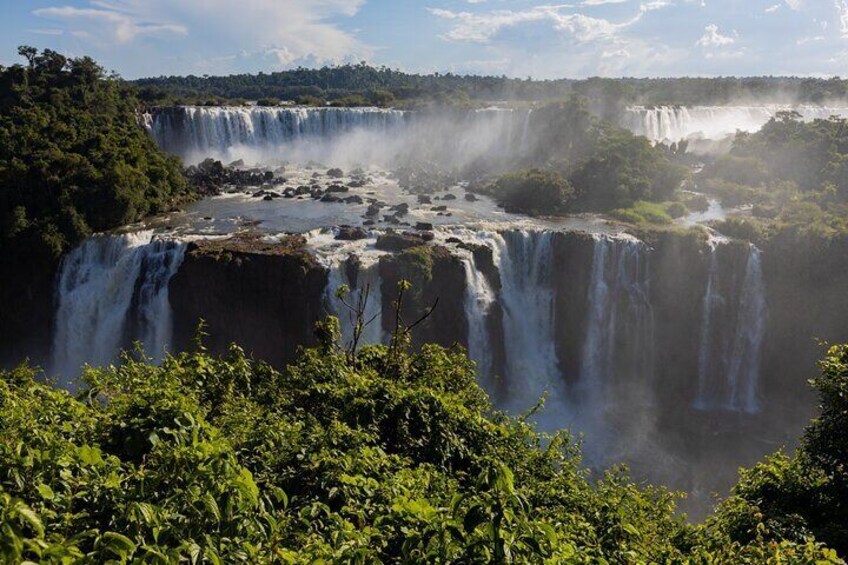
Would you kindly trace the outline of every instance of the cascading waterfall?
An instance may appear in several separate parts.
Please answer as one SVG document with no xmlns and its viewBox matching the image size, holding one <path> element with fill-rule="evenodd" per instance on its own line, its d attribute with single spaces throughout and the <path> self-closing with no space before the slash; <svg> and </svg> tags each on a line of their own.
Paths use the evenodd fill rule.
<svg viewBox="0 0 848 565">
<path fill-rule="evenodd" d="M 608 389 L 614 385 L 637 385 L 626 387 L 643 392 L 650 392 L 654 370 L 654 316 L 650 301 L 648 255 L 642 243 L 633 239 L 617 239 L 601 236 L 595 236 L 592 271 L 589 286 L 586 334 L 582 350 L 579 387 L 583 400 L 588 399 L 590 406 L 609 401 Z M 649 398 L 636 399 L 630 394 L 628 401 L 640 400 L 650 402 Z"/>
<path fill-rule="evenodd" d="M 801 105 L 797 106 L 783 105 L 762 105 L 760 106 L 695 106 L 691 107 L 669 106 L 662 106 L 650 108 L 635 106 L 627 109 L 623 118 L 622 125 L 638 135 L 643 135 L 653 142 L 675 142 L 695 136 L 713 140 L 718 140 L 734 134 L 738 130 L 749 132 L 757 131 L 780 111 L 794 111 L 799 113 L 804 120 L 825 119 L 833 115 L 848 116 L 848 107 Z"/>
<path fill-rule="evenodd" d="M 503 322 L 505 349 L 506 376 L 509 392 L 509 409 L 524 410 L 534 405 L 546 391 L 550 394 L 549 402 L 562 402 L 561 383 L 554 339 L 554 292 L 552 283 L 553 251 L 552 244 L 555 233 L 513 230 L 499 235 L 495 238 L 494 259 L 499 268 L 502 287 L 500 297 L 504 313 Z M 545 412 L 552 413 L 550 408 Z"/>
<path fill-rule="evenodd" d="M 465 251 L 460 255 L 465 271 L 466 283 L 464 300 L 466 317 L 468 321 L 468 356 L 477 363 L 478 374 L 485 380 L 491 377 L 492 365 L 492 357 L 486 323 L 489 312 L 496 298 L 493 290 L 485 276 L 477 267 L 473 253 Z"/>
<path fill-rule="evenodd" d="M 347 260 L 335 258 L 328 266 L 329 272 L 328 282 L 325 294 L 325 300 L 330 311 L 340 319 L 343 344 L 347 345 L 353 342 L 355 318 L 348 308 L 336 296 L 337 289 L 343 285 L 347 285 L 350 290 L 349 294 L 345 297 L 345 302 L 354 307 L 358 306 L 361 300 L 365 300 L 366 288 L 368 294 L 364 311 L 363 322 L 370 322 L 364 328 L 358 345 L 371 345 L 384 343 L 386 339 L 382 327 L 382 306 L 381 283 L 379 272 L 379 262 L 375 260 L 368 263 L 359 263 L 355 281 L 350 280 Z"/>
<path fill-rule="evenodd" d="M 386 135 L 402 124 L 407 116 L 406 112 L 381 108 L 227 107 L 200 107 L 189 106 L 162 110 L 154 113 L 150 130 L 162 148 L 177 154 L 186 155 L 194 152 L 205 155 L 226 153 L 229 148 L 239 146 L 256 148 L 277 147 L 296 140 L 328 139 L 359 128 Z"/>
<path fill-rule="evenodd" d="M 722 409 L 751 414 L 759 412 L 759 376 L 762 346 L 766 327 L 767 309 L 760 251 L 753 244 L 748 248 L 744 271 L 741 277 L 729 272 L 730 281 L 722 280 L 717 245 L 711 248 L 707 284 L 703 304 L 698 371 L 698 388 L 693 407 L 702 410 Z M 722 295 L 721 288 L 730 288 L 735 300 Z"/>
<path fill-rule="evenodd" d="M 300 161 L 316 160 L 342 164 L 391 164 L 394 159 L 417 155 L 457 165 L 482 157 L 509 157 L 528 148 L 530 110 L 495 107 L 470 110 L 463 115 L 405 111 L 377 108 L 235 107 L 185 107 L 157 108 L 145 121 L 151 134 L 161 147 L 190 161 L 198 161 L 209 156 L 221 159 L 246 159 L 250 161 L 275 162 L 281 159 Z M 440 140 L 435 144 L 429 140 Z"/>
<path fill-rule="evenodd" d="M 168 283 L 183 261 L 185 246 L 178 241 L 154 238 L 152 230 L 120 235 L 92 237 L 68 254 L 63 261 L 58 280 L 52 370 L 65 379 L 76 374 L 83 364 L 104 365 L 113 362 L 120 350 L 135 341 L 141 341 L 147 354 L 158 360 L 162 358 L 171 340 L 172 325 L 170 305 L 168 301 Z"/>
</svg>

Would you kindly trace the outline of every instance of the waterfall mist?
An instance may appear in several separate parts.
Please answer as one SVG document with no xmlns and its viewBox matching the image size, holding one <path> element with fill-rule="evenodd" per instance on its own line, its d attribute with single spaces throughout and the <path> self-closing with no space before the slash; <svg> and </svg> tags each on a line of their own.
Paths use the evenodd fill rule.
<svg viewBox="0 0 848 565">
<path fill-rule="evenodd" d="M 425 110 L 412 112 L 377 108 L 354 108 L 177 107 L 158 109 L 146 120 L 149 130 L 162 148 L 193 163 L 211 157 L 227 162 L 241 159 L 248 163 L 318 162 L 342 166 L 371 165 L 389 167 L 409 162 L 432 161 L 446 167 L 466 167 L 481 159 L 504 159 L 519 156 L 530 149 L 530 109 L 492 108 L 435 112 Z"/>
</svg>

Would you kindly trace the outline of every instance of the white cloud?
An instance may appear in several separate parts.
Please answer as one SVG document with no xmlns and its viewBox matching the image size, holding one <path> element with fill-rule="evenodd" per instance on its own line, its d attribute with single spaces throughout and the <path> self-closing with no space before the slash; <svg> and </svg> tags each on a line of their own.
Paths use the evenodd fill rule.
<svg viewBox="0 0 848 565">
<path fill-rule="evenodd" d="M 812 36 L 810 37 L 803 37 L 796 40 L 796 45 L 800 46 L 806 44 L 825 40 L 826 38 L 823 36 Z"/>
<path fill-rule="evenodd" d="M 785 4 L 791 9 L 795 11 L 797 11 L 801 9 L 802 5 L 802 0 L 785 0 Z"/>
<path fill-rule="evenodd" d="M 113 10 L 89 8 L 76 8 L 70 6 L 40 8 L 33 12 L 36 16 L 73 23 L 96 27 L 109 34 L 114 42 L 121 43 L 131 42 L 139 36 L 148 35 L 170 34 L 185 35 L 187 31 L 186 27 L 180 24 L 157 22 L 139 22 L 130 14 Z M 100 3 L 92 3 L 96 5 Z"/>
<path fill-rule="evenodd" d="M 610 4 L 617 4 L 627 2 L 630 0 L 584 0 L 581 2 L 581 6 L 596 6 Z"/>
<path fill-rule="evenodd" d="M 366 0 L 188 0 L 89 0 L 90 7 L 82 8 L 59 6 L 38 9 L 33 12 L 36 16 L 62 22 L 67 31 L 102 47 L 130 44 L 146 36 L 156 35 L 173 40 L 190 35 L 193 50 L 206 52 L 210 56 L 228 56 L 243 50 L 248 53 L 270 55 L 283 67 L 304 60 L 320 63 L 346 60 L 351 57 L 368 58 L 372 49 L 330 21 L 334 18 L 355 15 Z"/>
<path fill-rule="evenodd" d="M 710 24 L 705 27 L 705 33 L 695 44 L 705 48 L 721 47 L 735 43 L 735 38 L 729 36 L 723 35 L 719 32 L 718 26 L 714 24 Z"/>
<path fill-rule="evenodd" d="M 641 4 L 638 13 L 631 19 L 621 23 L 613 23 L 608 20 L 589 16 L 579 13 L 562 13 L 572 5 L 552 5 L 538 6 L 521 11 L 505 10 L 495 10 L 481 13 L 461 12 L 437 8 L 429 8 L 430 13 L 440 18 L 453 22 L 453 27 L 442 37 L 451 41 L 466 42 L 488 43 L 503 29 L 534 22 L 549 22 L 556 31 L 566 32 L 579 42 L 586 42 L 604 39 L 608 40 L 613 38 L 625 29 L 638 22 L 645 13 L 671 5 L 670 0 L 653 0 Z M 597 2 L 602 0 L 586 0 Z"/>
<path fill-rule="evenodd" d="M 844 0 L 835 0 L 834 4 L 837 11 L 840 24 L 840 32 L 843 38 L 848 38 L 848 1 Z"/>
<path fill-rule="evenodd" d="M 764 9 L 765 13 L 772 13 L 777 11 L 783 6 L 780 4 L 774 4 Z"/>
</svg>

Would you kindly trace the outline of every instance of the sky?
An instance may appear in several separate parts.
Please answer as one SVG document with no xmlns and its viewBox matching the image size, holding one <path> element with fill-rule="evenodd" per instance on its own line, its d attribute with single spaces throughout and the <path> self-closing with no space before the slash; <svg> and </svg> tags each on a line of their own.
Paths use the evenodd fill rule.
<svg viewBox="0 0 848 565">
<path fill-rule="evenodd" d="M 0 65 L 20 62 L 15 50 L 20 44 L 53 49 L 70 56 L 90 55 L 107 68 L 129 79 L 165 75 L 254 73 L 362 61 L 417 73 L 445 72 L 494 75 L 536 79 L 632 76 L 636 77 L 745 75 L 848 76 L 848 0 L 573 0 L 566 3 L 532 0 L 0 0 Z"/>
</svg>

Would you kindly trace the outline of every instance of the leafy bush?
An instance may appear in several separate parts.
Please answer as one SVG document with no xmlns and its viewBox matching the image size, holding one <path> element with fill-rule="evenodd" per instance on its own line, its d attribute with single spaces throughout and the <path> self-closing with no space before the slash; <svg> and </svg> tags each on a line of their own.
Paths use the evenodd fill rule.
<svg viewBox="0 0 848 565">
<path fill-rule="evenodd" d="M 541 435 L 527 421 L 494 413 L 483 390 L 475 382 L 473 363 L 461 351 L 426 345 L 417 353 L 406 353 L 404 332 L 396 333 L 391 345 L 342 350 L 337 347 L 338 321 L 332 318 L 321 325 L 319 348 L 308 350 L 284 373 L 248 359 L 237 346 L 218 359 L 201 351 L 168 357 L 159 368 L 127 355 L 120 367 L 85 370 L 86 387 L 75 397 L 40 382 L 35 370 L 24 366 L 0 376 L 0 557 L 4 562 L 233 562 L 598 563 L 662 562 L 725 563 L 841 563 L 834 554 L 809 538 L 809 525 L 775 518 L 765 531 L 760 515 L 749 511 L 750 474 L 713 522 L 694 528 L 673 513 L 675 496 L 661 489 L 634 485 L 620 468 L 590 482 L 569 434 Z M 816 465 L 833 477 L 831 497 L 842 495 L 838 464 L 844 455 L 837 389 L 828 385 L 824 419 L 810 428 L 806 441 Z M 844 376 L 844 359 L 829 367 Z"/>
<path fill-rule="evenodd" d="M 553 215 L 567 212 L 575 191 L 566 178 L 556 172 L 538 169 L 529 169 L 500 176 L 489 190 L 508 212 L 524 213 L 532 215 Z"/>
<path fill-rule="evenodd" d="M 619 209 L 613 210 L 610 214 L 615 218 L 626 223 L 641 224 L 646 223 L 648 224 L 663 225 L 672 223 L 672 218 L 666 210 L 664 206 L 660 204 L 642 201 L 637 201 L 632 207 L 624 209 Z"/>
<path fill-rule="evenodd" d="M 666 211 L 669 216 L 674 219 L 680 218 L 687 215 L 689 211 L 684 203 L 680 202 L 670 202 L 666 207 Z"/>
</svg>

